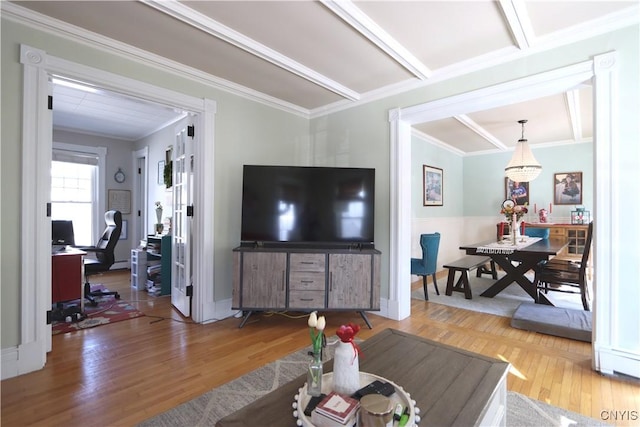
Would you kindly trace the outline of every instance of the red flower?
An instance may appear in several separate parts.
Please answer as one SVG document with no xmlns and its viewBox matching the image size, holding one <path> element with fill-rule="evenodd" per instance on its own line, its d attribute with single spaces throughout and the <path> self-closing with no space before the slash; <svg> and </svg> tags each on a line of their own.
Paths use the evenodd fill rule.
<svg viewBox="0 0 640 427">
<path fill-rule="evenodd" d="M 355 336 L 360 330 L 360 326 L 352 323 L 348 323 L 347 325 L 342 325 L 337 329 L 336 333 L 342 342 L 352 342 Z"/>
</svg>

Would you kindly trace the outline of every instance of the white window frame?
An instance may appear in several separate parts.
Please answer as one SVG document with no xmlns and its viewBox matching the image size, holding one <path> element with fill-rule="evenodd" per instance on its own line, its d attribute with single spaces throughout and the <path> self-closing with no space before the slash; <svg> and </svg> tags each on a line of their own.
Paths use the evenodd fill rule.
<svg viewBox="0 0 640 427">
<path fill-rule="evenodd" d="M 101 233 L 104 227 L 104 218 L 106 194 L 106 174 L 105 170 L 106 166 L 106 162 L 107 148 L 99 146 L 88 146 L 76 144 L 63 143 L 53 141 L 53 150 L 58 149 L 68 151 L 95 155 L 98 160 L 96 175 L 94 182 L 94 192 L 92 196 L 94 202 L 92 209 L 92 228 L 94 233 L 91 243 L 97 241 L 97 234 Z"/>
</svg>

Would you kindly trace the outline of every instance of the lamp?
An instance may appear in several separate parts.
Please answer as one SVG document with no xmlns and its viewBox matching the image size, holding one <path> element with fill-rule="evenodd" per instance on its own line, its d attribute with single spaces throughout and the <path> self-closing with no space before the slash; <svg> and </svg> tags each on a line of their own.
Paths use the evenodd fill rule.
<svg viewBox="0 0 640 427">
<path fill-rule="evenodd" d="M 527 139 L 524 138 L 524 125 L 529 120 L 519 120 L 518 123 L 520 123 L 522 127 L 522 137 L 518 141 L 512 158 L 505 169 L 505 176 L 515 182 L 528 182 L 533 180 L 538 177 L 542 169 L 541 165 L 534 157 L 528 144 Z"/>
</svg>

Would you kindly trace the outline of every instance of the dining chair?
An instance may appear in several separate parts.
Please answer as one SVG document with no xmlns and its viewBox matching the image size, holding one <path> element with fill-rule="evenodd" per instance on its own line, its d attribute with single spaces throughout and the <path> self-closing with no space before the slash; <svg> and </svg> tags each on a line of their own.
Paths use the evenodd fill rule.
<svg viewBox="0 0 640 427">
<path fill-rule="evenodd" d="M 437 285 L 436 278 L 437 260 L 440 238 L 440 233 L 436 232 L 431 234 L 420 234 L 420 244 L 422 251 L 422 258 L 411 258 L 411 274 L 413 275 L 422 276 L 425 300 L 429 301 L 427 286 L 427 276 L 431 275 L 435 290 L 437 295 L 440 295 Z"/>
<path fill-rule="evenodd" d="M 588 227 L 585 245 L 581 260 L 577 262 L 569 260 L 558 260 L 554 259 L 539 263 L 534 269 L 535 273 L 534 282 L 537 286 L 538 292 L 548 293 L 550 291 L 572 293 L 580 293 L 584 310 L 590 311 L 590 296 L 587 272 L 589 265 L 589 257 L 592 244 L 593 222 L 591 222 Z"/>
<path fill-rule="evenodd" d="M 550 229 L 547 227 L 543 228 L 533 227 L 527 227 L 525 222 L 522 222 L 522 226 L 521 233 L 529 237 L 539 237 L 543 239 L 548 239 L 550 235 Z"/>
</svg>

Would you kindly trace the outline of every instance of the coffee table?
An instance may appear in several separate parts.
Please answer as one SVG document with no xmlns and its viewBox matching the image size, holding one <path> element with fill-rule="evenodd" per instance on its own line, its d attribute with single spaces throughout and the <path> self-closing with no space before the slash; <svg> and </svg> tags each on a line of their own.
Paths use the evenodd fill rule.
<svg viewBox="0 0 640 427">
<path fill-rule="evenodd" d="M 431 425 L 446 426 L 455 425 L 466 426 L 483 425 L 506 426 L 506 380 L 509 363 L 445 345 L 394 329 L 386 329 L 360 344 L 363 354 L 360 359 L 360 370 L 386 378 L 403 387 L 420 409 L 423 426 Z M 217 422 L 217 427 L 296 426 L 292 405 L 293 398 L 306 381 L 306 375 L 303 375 Z M 325 373 L 332 371 L 334 361 L 327 361 L 324 366 Z"/>
</svg>

